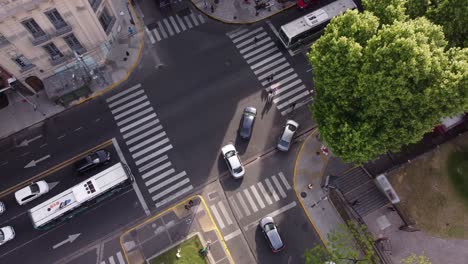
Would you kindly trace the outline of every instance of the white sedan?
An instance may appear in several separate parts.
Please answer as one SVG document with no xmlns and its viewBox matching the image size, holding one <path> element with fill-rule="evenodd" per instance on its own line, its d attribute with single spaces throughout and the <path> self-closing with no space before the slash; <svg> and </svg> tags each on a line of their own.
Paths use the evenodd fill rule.
<svg viewBox="0 0 468 264">
<path fill-rule="evenodd" d="M 230 172 L 233 177 L 237 179 L 243 177 L 244 173 L 245 175 L 245 170 L 243 166 L 237 151 L 236 150 L 233 144 L 228 144 L 221 149 L 222 154 Z"/>
<path fill-rule="evenodd" d="M 288 151 L 290 147 L 293 137 L 299 126 L 299 124 L 293 120 L 287 120 L 286 124 L 284 128 L 283 132 L 280 137 L 277 144 L 277 148 L 282 151 Z"/>
<path fill-rule="evenodd" d="M 32 184 L 19 190 L 15 192 L 15 197 L 19 205 L 22 205 L 27 203 L 31 201 L 48 192 L 49 192 L 49 186 L 47 182 L 42 180 Z"/>
</svg>

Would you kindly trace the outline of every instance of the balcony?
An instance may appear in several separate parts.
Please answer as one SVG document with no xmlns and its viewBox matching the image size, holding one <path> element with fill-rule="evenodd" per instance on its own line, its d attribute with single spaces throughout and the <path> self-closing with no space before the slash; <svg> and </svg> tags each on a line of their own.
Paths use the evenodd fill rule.
<svg viewBox="0 0 468 264">
<path fill-rule="evenodd" d="M 56 37 L 63 35 L 72 31 L 72 27 L 69 25 L 65 23 L 57 25 L 55 25 L 56 29 L 55 34 Z"/>
<path fill-rule="evenodd" d="M 63 56 L 55 56 L 54 58 L 50 58 L 49 60 L 51 64 L 51 65 L 55 66 L 60 64 L 66 61 L 67 60 L 67 56 L 61 55 Z"/>
<path fill-rule="evenodd" d="M 35 67 L 37 66 L 34 64 L 29 64 L 25 66 L 20 69 L 20 72 L 23 73 L 29 70 L 34 68 Z"/>
<path fill-rule="evenodd" d="M 34 36 L 34 37 L 31 41 L 34 46 L 40 45 L 41 44 L 51 39 L 50 36 L 51 35 L 45 34 L 41 34 L 43 35 Z"/>
</svg>

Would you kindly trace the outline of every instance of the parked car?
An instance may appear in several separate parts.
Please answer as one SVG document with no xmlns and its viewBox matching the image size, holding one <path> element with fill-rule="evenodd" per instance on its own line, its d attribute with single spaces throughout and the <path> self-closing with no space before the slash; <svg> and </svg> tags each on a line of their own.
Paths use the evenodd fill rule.
<svg viewBox="0 0 468 264">
<path fill-rule="evenodd" d="M 76 168 L 79 173 L 83 173 L 96 167 L 105 164 L 110 161 L 111 155 L 110 157 L 110 152 L 106 150 L 99 150 L 89 154 L 80 160 L 75 163 Z"/>
<path fill-rule="evenodd" d="M 15 233 L 14 229 L 10 226 L 0 227 L 0 245 L 2 245 L 7 242 L 15 238 Z"/>
<path fill-rule="evenodd" d="M 49 186 L 47 182 L 42 180 L 32 184 L 19 190 L 15 192 L 15 197 L 19 205 L 23 205 L 31 201 L 48 192 L 49 192 Z"/>
<path fill-rule="evenodd" d="M 6 207 L 4 203 L 0 201 L 0 215 L 4 213 L 6 211 Z"/>
<path fill-rule="evenodd" d="M 239 132 L 241 138 L 244 139 L 250 139 L 250 138 L 252 134 L 254 124 L 257 111 L 256 108 L 252 107 L 246 107 L 244 110 L 241 121 Z"/>
<path fill-rule="evenodd" d="M 278 141 L 277 148 L 282 151 L 288 151 L 290 147 L 293 137 L 297 130 L 299 126 L 299 124 L 293 120 L 287 120 L 286 124 L 282 133 Z"/>
<path fill-rule="evenodd" d="M 266 217 L 262 219 L 261 219 L 259 224 L 262 231 L 270 247 L 273 252 L 274 253 L 278 252 L 284 249 L 285 246 L 279 234 L 278 229 L 272 217 Z"/>
<path fill-rule="evenodd" d="M 234 178 L 241 178 L 245 174 L 245 170 L 243 166 L 239 156 L 238 157 L 238 153 L 233 144 L 228 144 L 221 149 L 222 154 L 229 170 L 231 174 Z"/>
</svg>

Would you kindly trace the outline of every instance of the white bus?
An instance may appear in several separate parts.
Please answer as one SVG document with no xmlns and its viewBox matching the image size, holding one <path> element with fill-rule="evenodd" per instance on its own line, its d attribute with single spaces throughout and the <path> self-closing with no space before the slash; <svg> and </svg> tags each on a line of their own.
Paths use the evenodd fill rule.
<svg viewBox="0 0 468 264">
<path fill-rule="evenodd" d="M 279 37 L 281 41 L 286 48 L 293 48 L 298 45 L 305 44 L 305 42 L 316 37 L 321 34 L 323 30 L 331 19 L 343 13 L 348 10 L 357 8 L 356 4 L 351 0 L 338 0 L 293 21 L 281 26 L 279 33 Z"/>
<path fill-rule="evenodd" d="M 40 204 L 32 208 L 28 212 L 33 224 L 34 228 L 38 229 L 45 230 L 61 222 L 71 218 L 95 204 L 130 185 L 134 181 L 130 171 L 126 165 L 121 163 L 117 163 L 82 182 Z"/>
</svg>

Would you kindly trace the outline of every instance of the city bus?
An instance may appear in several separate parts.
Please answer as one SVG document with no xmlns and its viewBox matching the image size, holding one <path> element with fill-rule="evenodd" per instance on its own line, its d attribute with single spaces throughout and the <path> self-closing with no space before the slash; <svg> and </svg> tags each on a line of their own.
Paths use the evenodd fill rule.
<svg viewBox="0 0 468 264">
<path fill-rule="evenodd" d="M 94 205 L 131 185 L 133 181 L 133 177 L 127 165 L 122 163 L 118 163 L 110 167 L 85 180 L 65 191 L 30 209 L 28 213 L 35 229 L 46 230 L 68 219 L 70 219 Z"/>
<path fill-rule="evenodd" d="M 293 48 L 302 44 L 305 44 L 309 40 L 314 38 L 321 34 L 323 30 L 330 20 L 348 10 L 357 8 L 356 4 L 351 0 L 338 0 L 327 5 L 293 21 L 281 26 L 279 33 L 279 37 L 281 41 L 286 48 Z"/>
</svg>

